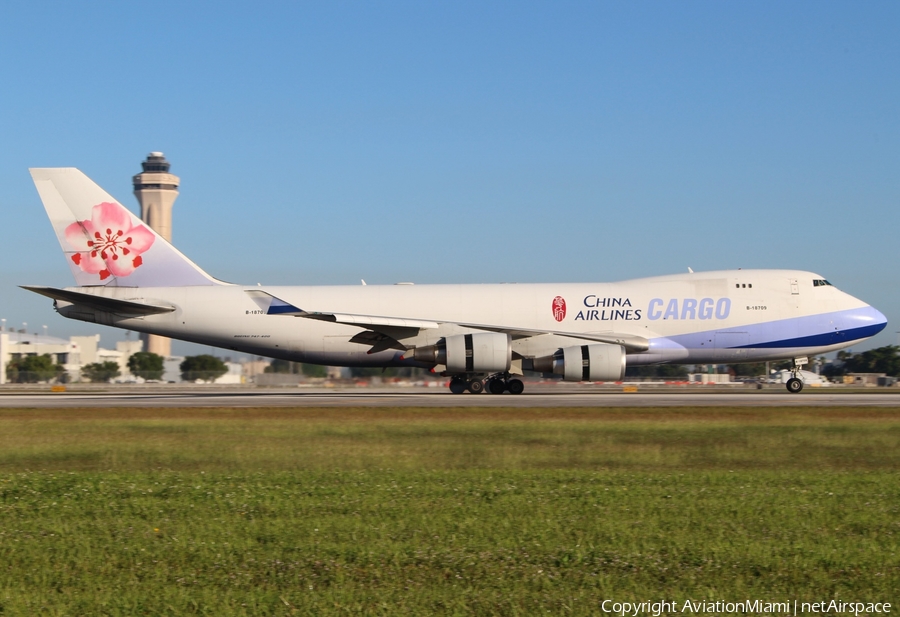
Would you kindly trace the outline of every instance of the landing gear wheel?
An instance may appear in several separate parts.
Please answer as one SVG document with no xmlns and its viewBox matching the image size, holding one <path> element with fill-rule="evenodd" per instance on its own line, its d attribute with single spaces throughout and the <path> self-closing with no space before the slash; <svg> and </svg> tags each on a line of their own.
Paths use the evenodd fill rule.
<svg viewBox="0 0 900 617">
<path fill-rule="evenodd" d="M 493 379 L 488 382 L 488 389 L 490 393 L 495 394 L 501 394 L 508 388 L 502 379 Z"/>
<path fill-rule="evenodd" d="M 468 389 L 471 393 L 475 394 L 479 394 L 483 392 L 485 387 L 483 381 L 477 378 L 472 380 L 468 384 Z"/>
<path fill-rule="evenodd" d="M 524 384 L 521 380 L 517 379 L 512 379 L 508 381 L 507 387 L 510 393 L 516 395 L 521 394 L 524 390 Z"/>
<path fill-rule="evenodd" d="M 786 383 L 787 390 L 791 393 L 799 393 L 803 388 L 803 382 L 799 379 L 795 377 L 791 377 Z"/>
<path fill-rule="evenodd" d="M 456 394 L 461 394 L 465 392 L 467 386 L 466 382 L 455 378 L 451 380 L 449 386 L 451 393 Z"/>
</svg>

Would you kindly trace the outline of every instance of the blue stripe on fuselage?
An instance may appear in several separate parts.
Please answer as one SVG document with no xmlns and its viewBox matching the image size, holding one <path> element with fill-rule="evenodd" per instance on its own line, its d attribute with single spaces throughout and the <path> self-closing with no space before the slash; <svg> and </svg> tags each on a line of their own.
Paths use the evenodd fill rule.
<svg viewBox="0 0 900 617">
<path fill-rule="evenodd" d="M 868 305 L 858 308 L 835 312 L 739 326 L 723 327 L 713 330 L 667 337 L 671 341 L 689 349 L 709 349 L 715 340 L 717 332 L 746 333 L 747 344 L 722 347 L 717 348 L 749 349 L 758 348 L 762 349 L 808 347 L 821 347 L 848 343 L 873 336 L 885 328 L 887 321 L 883 314 Z"/>
<path fill-rule="evenodd" d="M 877 334 L 886 327 L 886 321 L 884 323 L 838 331 L 811 335 L 788 339 L 758 343 L 741 346 L 734 348 L 785 348 L 808 347 L 823 347 L 850 342 L 871 337 Z"/>
</svg>

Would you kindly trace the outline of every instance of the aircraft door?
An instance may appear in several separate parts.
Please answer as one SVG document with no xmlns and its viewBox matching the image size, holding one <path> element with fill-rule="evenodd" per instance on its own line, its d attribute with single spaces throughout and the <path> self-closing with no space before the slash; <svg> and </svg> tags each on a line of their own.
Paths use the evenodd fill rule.
<svg viewBox="0 0 900 617">
<path fill-rule="evenodd" d="M 791 288 L 791 294 L 794 295 L 799 295 L 799 284 L 798 279 L 794 278 L 790 278 L 792 279 L 789 279 Z"/>
</svg>

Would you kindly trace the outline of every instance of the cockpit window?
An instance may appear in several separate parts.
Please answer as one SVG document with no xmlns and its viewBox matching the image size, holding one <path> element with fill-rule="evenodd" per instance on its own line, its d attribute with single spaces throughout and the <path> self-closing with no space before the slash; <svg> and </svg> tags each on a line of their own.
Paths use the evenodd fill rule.
<svg viewBox="0 0 900 617">
<path fill-rule="evenodd" d="M 828 281 L 824 279 L 814 279 L 813 282 L 814 287 L 823 286 L 832 286 L 832 284 Z"/>
</svg>

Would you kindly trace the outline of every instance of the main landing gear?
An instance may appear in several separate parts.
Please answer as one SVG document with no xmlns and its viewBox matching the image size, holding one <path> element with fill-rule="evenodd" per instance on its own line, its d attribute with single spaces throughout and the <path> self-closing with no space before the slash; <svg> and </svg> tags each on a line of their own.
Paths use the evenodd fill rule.
<svg viewBox="0 0 900 617">
<path fill-rule="evenodd" d="M 524 383 L 519 379 L 510 377 L 509 373 L 498 373 L 485 379 L 481 376 L 477 375 L 457 375 L 452 377 L 449 386 L 449 388 L 453 394 L 460 394 L 467 391 L 474 394 L 479 394 L 486 390 L 493 394 L 501 394 L 508 391 L 512 394 L 521 394 L 524 390 Z"/>
<path fill-rule="evenodd" d="M 802 391 L 804 384 L 800 377 L 801 367 L 808 363 L 808 359 L 804 357 L 801 358 L 794 358 L 791 369 L 790 368 L 792 376 L 786 383 L 786 387 L 789 393 L 795 394 Z"/>
</svg>

